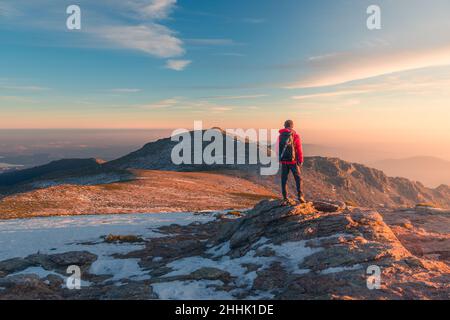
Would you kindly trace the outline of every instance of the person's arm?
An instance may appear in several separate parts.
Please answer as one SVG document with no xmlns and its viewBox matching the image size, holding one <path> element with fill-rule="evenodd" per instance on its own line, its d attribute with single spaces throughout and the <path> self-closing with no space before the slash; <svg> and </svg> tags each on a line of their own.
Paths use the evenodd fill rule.
<svg viewBox="0 0 450 320">
<path fill-rule="evenodd" d="M 302 144 L 300 136 L 297 134 L 295 141 L 295 146 L 297 155 L 297 163 L 299 164 L 303 164 L 304 159 L 302 147 Z"/>
</svg>

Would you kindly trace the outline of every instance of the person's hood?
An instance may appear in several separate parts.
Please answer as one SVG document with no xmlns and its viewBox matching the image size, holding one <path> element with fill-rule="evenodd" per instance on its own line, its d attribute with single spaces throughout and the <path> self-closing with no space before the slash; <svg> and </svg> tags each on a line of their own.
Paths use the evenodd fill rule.
<svg viewBox="0 0 450 320">
<path fill-rule="evenodd" d="M 279 132 L 281 134 L 288 132 L 291 132 L 295 134 L 295 131 L 292 129 L 286 128 L 282 128 L 284 129 L 280 129 Z"/>
</svg>

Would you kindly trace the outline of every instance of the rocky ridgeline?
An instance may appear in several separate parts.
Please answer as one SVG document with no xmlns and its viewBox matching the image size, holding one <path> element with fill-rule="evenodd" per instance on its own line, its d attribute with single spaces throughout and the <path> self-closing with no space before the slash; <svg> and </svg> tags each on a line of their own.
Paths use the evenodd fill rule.
<svg viewBox="0 0 450 320">
<path fill-rule="evenodd" d="M 279 175 L 269 176 L 261 176 L 259 165 L 249 163 L 249 149 L 252 144 L 245 140 L 241 140 L 223 133 L 224 140 L 233 142 L 237 149 L 238 144 L 245 147 L 245 164 L 237 164 L 237 151 L 232 165 L 216 164 L 212 165 L 202 164 L 187 164 L 175 165 L 171 159 L 172 150 L 179 143 L 167 138 L 149 143 L 138 150 L 115 160 L 104 163 L 100 162 L 95 159 L 70 159 L 55 161 L 44 166 L 7 173 L 0 175 L 0 200 L 3 194 L 18 193 L 30 190 L 67 184 L 80 185 L 96 185 L 122 181 L 132 181 L 138 179 L 133 173 L 133 169 L 187 172 L 212 172 L 240 177 L 249 180 L 254 183 L 273 192 L 279 193 Z M 443 185 L 435 189 L 427 188 L 423 184 L 403 178 L 388 177 L 381 171 L 360 164 L 347 162 L 336 158 L 322 157 L 306 157 L 302 172 L 307 197 L 313 199 L 324 197 L 343 200 L 362 206 L 378 208 L 383 207 L 397 208 L 402 207 L 410 207 L 422 202 L 430 202 L 444 208 L 450 208 L 450 186 Z M 266 146 L 258 145 L 256 147 L 261 153 L 269 152 Z M 203 142 L 202 149 L 206 148 L 209 142 Z M 194 159 L 193 152 L 192 147 L 190 159 Z M 224 158 L 227 153 L 224 142 Z M 222 163 L 227 163 L 225 157 Z M 131 210 L 136 208 L 127 208 Z"/>
<path fill-rule="evenodd" d="M 7 299 L 19 298 L 42 299 L 168 299 L 181 298 L 187 292 L 192 293 L 189 297 L 232 299 L 409 299 L 416 298 L 449 299 L 450 269 L 446 263 L 418 258 L 409 252 L 397 238 L 378 212 L 369 209 L 347 208 L 344 203 L 324 200 L 308 204 L 283 206 L 279 201 L 263 201 L 239 218 L 236 212 L 232 215 L 221 215 L 215 220 L 205 224 L 193 223 L 187 226 L 170 225 L 159 229 L 163 237 L 144 239 L 144 248 L 126 254 L 114 255 L 118 259 L 138 259 L 139 265 L 148 276 L 145 280 L 123 279 L 119 282 L 113 280 L 113 275 L 95 275 L 90 273 L 90 266 L 97 258 L 89 252 L 74 252 L 50 255 L 39 254 L 0 262 L 0 298 Z M 65 267 L 72 264 L 82 265 L 83 279 L 91 284 L 79 290 L 69 290 L 64 287 L 63 278 Z M 367 283 L 367 270 L 370 265 L 381 268 L 381 285 L 379 289 L 369 290 Z M 39 266 L 55 273 L 44 278 L 34 275 L 14 274 L 33 266 Z"/>
<path fill-rule="evenodd" d="M 361 164 L 349 162 L 336 158 L 313 156 L 315 157 L 305 157 L 303 176 L 308 198 L 319 198 L 324 197 L 351 201 L 361 206 L 380 207 L 387 207 L 411 206 L 421 202 L 432 202 L 442 207 L 450 208 L 450 186 L 443 185 L 435 189 L 425 187 L 422 183 L 398 177 L 389 177 L 381 171 Z M 117 169 L 141 169 L 179 171 L 218 171 L 241 176 L 277 191 L 279 190 L 279 176 L 260 176 L 258 165 L 209 165 L 201 164 L 197 165 L 191 164 L 174 165 L 171 160 L 171 154 L 173 147 L 178 143 L 166 138 L 147 144 L 138 150 L 118 159 L 105 163 L 106 167 Z M 247 141 L 240 141 L 248 152 L 251 143 Z M 257 148 L 262 152 L 268 152 L 265 146 L 259 144 Z M 236 139 L 228 135 L 222 134 L 226 140 Z M 203 142 L 203 150 L 209 143 Z M 227 154 L 225 148 L 223 154 Z M 225 157 L 222 162 L 226 163 Z M 245 159 L 249 158 L 247 153 Z"/>
</svg>

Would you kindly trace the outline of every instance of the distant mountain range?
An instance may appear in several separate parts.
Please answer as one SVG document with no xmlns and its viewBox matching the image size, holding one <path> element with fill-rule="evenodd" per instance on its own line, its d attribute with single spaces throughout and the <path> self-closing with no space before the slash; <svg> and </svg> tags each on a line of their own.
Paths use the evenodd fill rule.
<svg viewBox="0 0 450 320">
<path fill-rule="evenodd" d="M 398 176 L 421 182 L 430 187 L 437 187 L 443 184 L 450 185 L 450 162 L 436 157 L 419 156 L 417 157 L 413 157 L 401 159 L 388 159 L 371 163 L 372 166 L 383 171 L 390 176 Z"/>
</svg>

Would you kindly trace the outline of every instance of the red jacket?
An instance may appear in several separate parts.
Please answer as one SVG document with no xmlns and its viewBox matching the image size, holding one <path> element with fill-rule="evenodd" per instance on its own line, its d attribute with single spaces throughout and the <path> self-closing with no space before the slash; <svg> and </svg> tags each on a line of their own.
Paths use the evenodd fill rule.
<svg viewBox="0 0 450 320">
<path fill-rule="evenodd" d="M 285 129 L 280 129 L 279 132 L 281 134 L 286 132 L 290 132 L 292 131 L 294 141 L 295 149 L 295 153 L 296 159 L 293 161 L 281 161 L 282 164 L 290 164 L 303 163 L 304 160 L 303 155 L 302 145 L 300 136 L 292 129 L 284 128 Z M 277 146 L 278 148 L 278 144 L 277 142 Z"/>
</svg>

